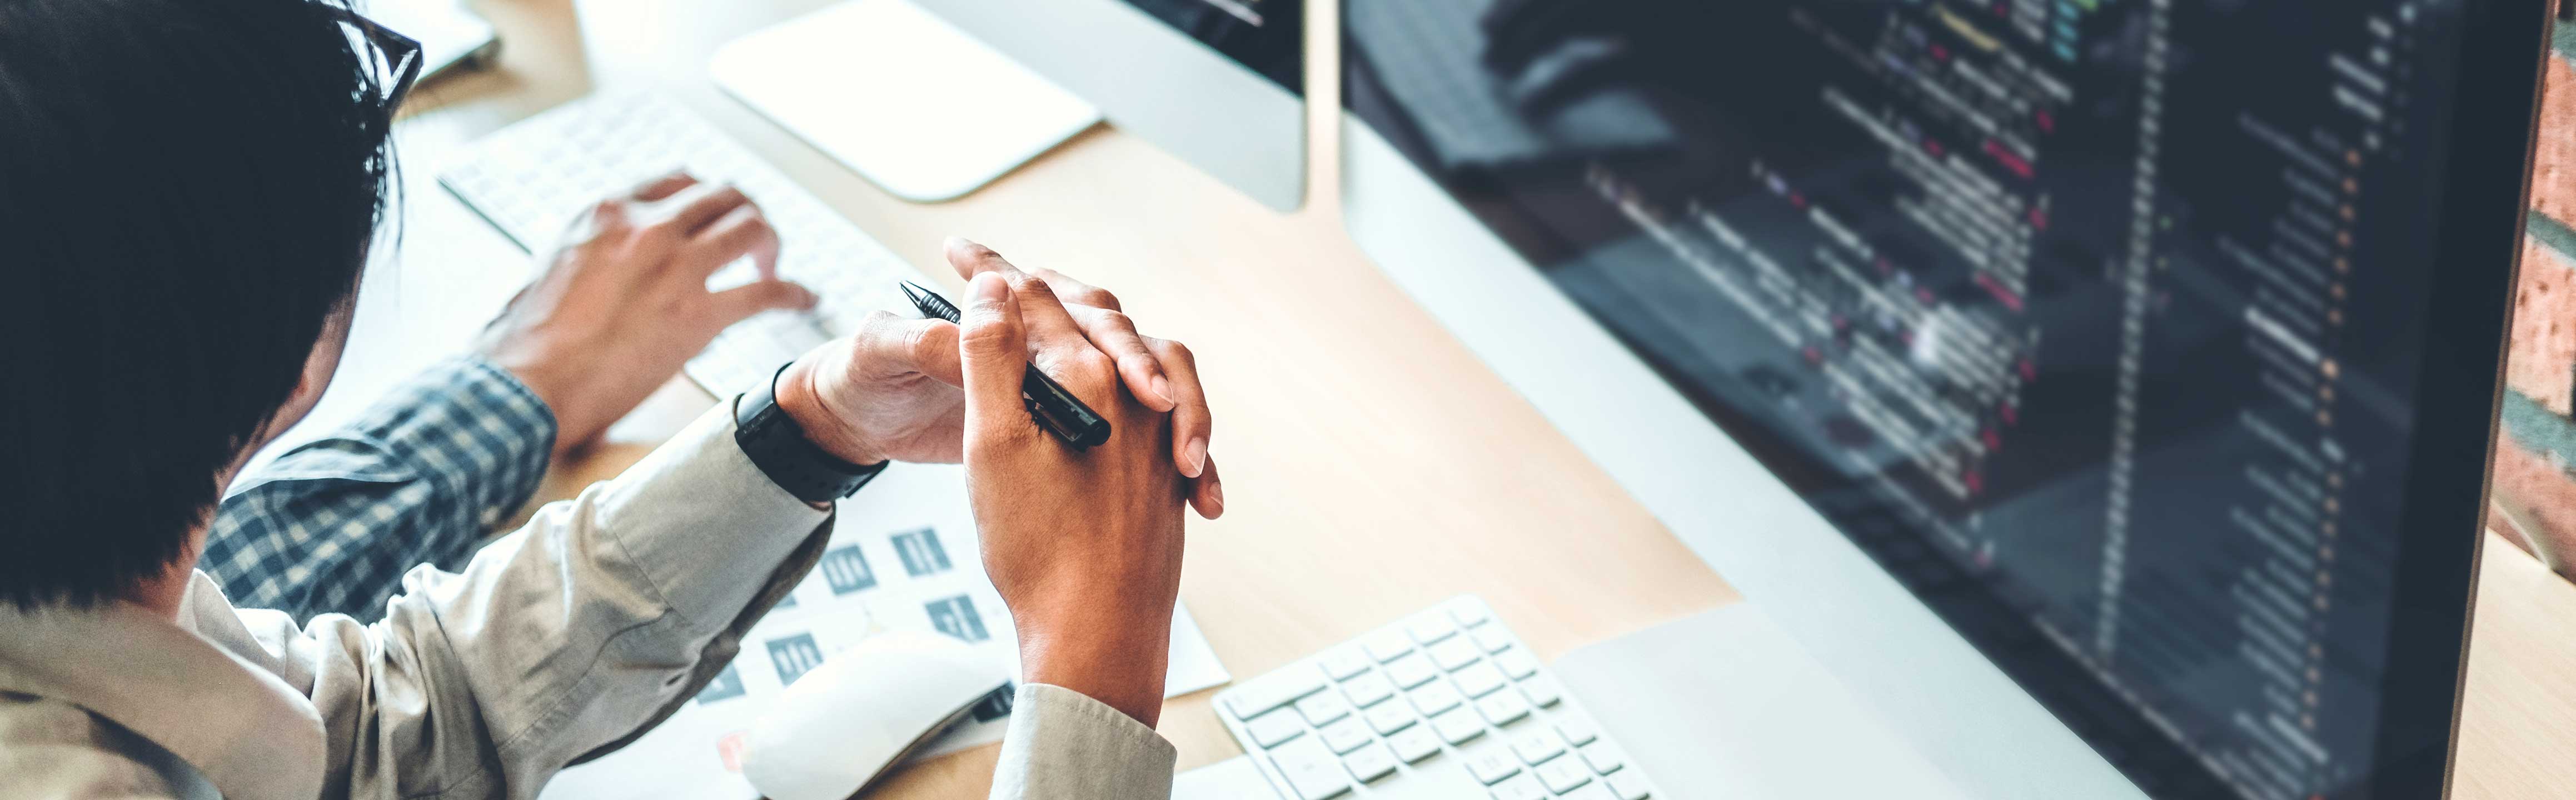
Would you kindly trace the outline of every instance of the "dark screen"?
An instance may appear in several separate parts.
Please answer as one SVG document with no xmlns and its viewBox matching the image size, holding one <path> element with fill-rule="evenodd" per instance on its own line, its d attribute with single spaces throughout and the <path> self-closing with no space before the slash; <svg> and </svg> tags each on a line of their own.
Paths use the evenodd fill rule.
<svg viewBox="0 0 2576 800">
<path fill-rule="evenodd" d="M 1123 0 L 1129 4 L 1192 37 L 1293 93 L 1302 95 L 1303 61 L 1303 0 Z"/>
<path fill-rule="evenodd" d="M 2433 237 L 2462 13 L 2459 0 L 1345 0 L 1346 95 L 1349 106 L 2132 780 L 2156 797 L 2366 797 L 2378 749 L 2401 507 L 2436 254 Z"/>
</svg>

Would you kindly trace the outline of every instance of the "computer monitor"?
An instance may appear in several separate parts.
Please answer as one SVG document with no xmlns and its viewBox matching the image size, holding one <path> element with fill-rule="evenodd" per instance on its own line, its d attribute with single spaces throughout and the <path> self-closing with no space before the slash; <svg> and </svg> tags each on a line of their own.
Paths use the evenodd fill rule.
<svg viewBox="0 0 2576 800">
<path fill-rule="evenodd" d="M 2538 0 L 1344 0 L 1345 200 L 1348 229 L 1380 265 L 1666 523 L 1916 759 L 1957 797 L 2431 798 L 2446 786 L 2548 3 Z M 1639 762 L 1669 788 L 1730 752 L 1623 731 Z M 1660 707 L 1609 723 L 1688 729 L 1711 711 L 1669 699 L 1708 687 L 1673 686 Z M 1639 649 L 1765 659 L 1718 642 Z M 1892 761 L 1846 751 L 1855 771 Z"/>
<path fill-rule="evenodd" d="M 922 6 L 1098 107 L 1110 122 L 1165 149 L 1274 209 L 1293 210 L 1303 205 L 1305 173 L 1303 0 L 917 0 Z"/>
</svg>

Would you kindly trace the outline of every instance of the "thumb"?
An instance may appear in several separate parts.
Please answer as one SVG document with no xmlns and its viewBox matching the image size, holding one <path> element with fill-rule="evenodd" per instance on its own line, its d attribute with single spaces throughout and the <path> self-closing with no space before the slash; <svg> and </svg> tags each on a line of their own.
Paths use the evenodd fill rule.
<svg viewBox="0 0 2576 800">
<path fill-rule="evenodd" d="M 761 312 L 776 309 L 804 309 L 814 306 L 816 297 L 812 292 L 794 282 L 783 280 L 757 280 L 751 283 L 714 293 L 711 297 L 714 313 L 723 328 Z"/>
<path fill-rule="evenodd" d="M 1026 409 L 1021 397 L 1023 375 L 1028 364 L 1023 324 L 1017 302 L 1005 280 L 996 273 L 977 274 L 970 283 L 968 301 L 960 317 L 959 344 L 970 432 L 979 428 L 987 430 L 1025 428 Z"/>
<path fill-rule="evenodd" d="M 934 318 L 907 319 L 879 309 L 869 315 L 852 338 L 854 355 L 865 376 L 891 378 L 917 373 L 951 386 L 962 387 L 964 383 L 960 358 L 960 329 L 957 324 Z"/>
</svg>

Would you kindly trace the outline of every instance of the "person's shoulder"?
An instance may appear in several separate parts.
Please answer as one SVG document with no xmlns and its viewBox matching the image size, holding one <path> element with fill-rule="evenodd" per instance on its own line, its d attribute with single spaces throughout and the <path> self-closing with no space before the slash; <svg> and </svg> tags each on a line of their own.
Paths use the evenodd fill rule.
<svg viewBox="0 0 2576 800">
<path fill-rule="evenodd" d="M 23 798 L 175 798 L 215 796 L 212 787 L 195 770 L 159 746 L 79 706 L 67 702 L 12 692 L 0 692 L 0 800 Z"/>
</svg>

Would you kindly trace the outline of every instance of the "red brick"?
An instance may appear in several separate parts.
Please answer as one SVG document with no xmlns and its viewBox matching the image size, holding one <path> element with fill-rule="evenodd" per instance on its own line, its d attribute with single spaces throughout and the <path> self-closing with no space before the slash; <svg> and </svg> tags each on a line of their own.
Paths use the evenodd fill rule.
<svg viewBox="0 0 2576 800">
<path fill-rule="evenodd" d="M 2507 387 L 2534 399 L 2558 415 L 2570 415 L 2572 400 L 2576 400 L 2576 272 L 2565 258 L 2527 236 L 2523 249 L 2506 370 Z"/>
<path fill-rule="evenodd" d="M 2556 559 L 2544 554 L 2544 559 L 2559 562 L 2576 557 L 2576 481 L 2548 457 L 2530 451 L 2500 432 L 2496 445 L 2491 482 L 2492 501 L 2486 525 L 2529 551 L 2536 545 L 2555 554 Z M 2525 530 L 2494 509 L 2508 505 L 2521 508 L 2537 530 Z"/>
<path fill-rule="evenodd" d="M 2538 141 L 2534 152 L 2531 201 L 2533 208 L 2561 222 L 2576 226 L 2576 73 L 2565 56 L 2551 52 L 2545 68 Z"/>
</svg>

